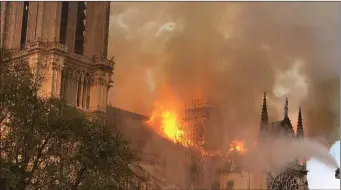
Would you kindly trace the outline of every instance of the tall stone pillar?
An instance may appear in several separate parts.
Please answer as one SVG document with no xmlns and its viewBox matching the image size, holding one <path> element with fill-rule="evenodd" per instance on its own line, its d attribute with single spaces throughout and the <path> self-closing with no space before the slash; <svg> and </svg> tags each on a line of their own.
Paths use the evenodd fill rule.
<svg viewBox="0 0 341 190">
<path fill-rule="evenodd" d="M 0 48 L 2 48 L 4 44 L 4 38 L 5 34 L 7 36 L 4 32 L 5 32 L 6 19 L 6 10 L 7 2 L 0 2 L 1 7 L 0 10 Z"/>
<path fill-rule="evenodd" d="M 39 2 L 33 2 L 33 1 L 29 3 L 28 21 L 27 30 L 27 42 L 32 42 L 36 41 L 36 33 L 38 22 L 37 23 L 38 16 L 38 12 Z"/>
<path fill-rule="evenodd" d="M 59 62 L 54 62 L 52 68 L 54 73 L 53 88 L 54 90 L 52 95 L 54 96 L 52 97 L 60 98 L 61 82 L 62 72 L 64 65 L 64 64 L 62 60 L 56 60 Z M 61 56 L 59 59 L 63 59 Z"/>
<path fill-rule="evenodd" d="M 44 97 L 55 97 L 59 98 L 60 92 L 61 73 L 64 65 L 64 58 L 61 56 L 55 55 L 53 54 L 46 57 L 40 54 L 36 54 L 31 56 L 29 65 L 33 68 L 35 64 L 40 77 L 42 77 L 43 78 L 43 82 L 41 87 L 38 93 L 39 96 Z"/>
<path fill-rule="evenodd" d="M 4 48 L 12 50 L 18 50 L 20 49 L 21 31 L 23 15 L 24 2 L 7 2 L 6 11 L 6 22 L 5 20 L 6 25 L 4 29 L 5 31 L 3 32 L 7 35 L 4 35 Z"/>
<path fill-rule="evenodd" d="M 42 41 L 47 41 L 52 42 L 57 41 L 58 43 L 59 39 L 60 24 L 61 18 L 61 2 L 60 2 L 54 1 L 56 2 L 44 2 L 43 21 Z"/>
<path fill-rule="evenodd" d="M 31 30 L 35 32 L 32 33 L 36 33 L 31 35 L 35 37 L 33 37 L 28 40 L 36 41 L 40 41 L 43 40 L 43 31 L 45 30 L 44 27 L 44 11 L 45 13 L 44 9 L 45 5 L 43 5 L 47 2 L 44 2 L 40 1 L 39 3 L 38 1 L 37 9 L 36 26 L 35 30 L 32 26 Z M 34 22 L 33 20 L 32 22 Z"/>
<path fill-rule="evenodd" d="M 69 99 L 68 103 L 69 102 L 72 105 L 76 106 L 77 92 L 78 88 L 77 90 L 77 82 L 78 84 L 77 75 L 76 77 L 75 73 L 71 73 L 69 80 L 70 79 L 69 83 L 70 82 Z"/>
<path fill-rule="evenodd" d="M 94 76 L 90 90 L 90 95 L 91 93 L 90 100 L 90 109 L 91 111 L 95 111 L 106 112 L 107 104 L 107 96 L 111 81 L 111 77 L 110 73 L 106 72 L 103 70 L 97 70 L 94 75 Z"/>
<path fill-rule="evenodd" d="M 92 111 L 101 110 L 100 104 L 101 100 L 100 95 L 100 88 L 102 84 L 101 78 L 98 75 L 98 70 L 95 74 L 94 79 L 93 77 L 90 93 L 91 94 L 90 101 L 90 110 Z"/>
<path fill-rule="evenodd" d="M 84 76 L 82 73 L 80 76 L 80 84 L 78 80 L 78 85 L 77 89 L 80 88 L 79 89 L 79 94 L 76 95 L 78 96 L 77 97 L 79 98 L 78 102 L 79 100 L 79 104 L 77 106 L 81 108 L 82 108 L 83 96 L 83 92 L 84 88 L 83 90 L 84 80 Z M 78 92 L 78 89 L 77 92 L 78 93 Z"/>
<path fill-rule="evenodd" d="M 73 74 L 70 70 L 66 70 L 67 80 L 65 81 L 67 86 L 66 90 L 65 91 L 65 101 L 68 103 L 73 105 L 73 97 L 72 99 L 73 94 L 73 90 L 74 86 L 73 87 L 74 79 Z"/>
<path fill-rule="evenodd" d="M 74 52 L 75 46 L 76 24 L 77 26 L 77 3 L 79 2 L 71 2 L 70 0 L 69 5 L 68 17 L 67 30 L 66 43 L 68 47 L 71 52 Z"/>
<path fill-rule="evenodd" d="M 87 2 L 86 17 L 85 35 L 84 50 L 84 55 L 88 57 L 102 57 L 102 56 L 106 57 L 107 53 L 108 30 L 108 23 L 110 11 L 110 2 Z"/>
</svg>

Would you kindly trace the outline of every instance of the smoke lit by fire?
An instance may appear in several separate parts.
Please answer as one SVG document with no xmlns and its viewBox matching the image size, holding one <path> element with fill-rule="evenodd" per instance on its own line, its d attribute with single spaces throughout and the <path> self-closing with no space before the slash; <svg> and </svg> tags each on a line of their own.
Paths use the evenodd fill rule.
<svg viewBox="0 0 341 190">
<path fill-rule="evenodd" d="M 269 120 L 276 121 L 282 118 L 285 97 L 289 97 L 289 115 L 295 131 L 299 105 L 303 107 L 304 129 L 307 135 L 330 134 L 333 128 L 339 128 L 339 86 L 340 45 L 336 39 L 340 32 L 339 21 L 340 8 L 332 3 L 233 3 L 168 3 L 128 3 L 114 2 L 111 9 L 108 56 L 115 56 L 117 72 L 112 76 L 116 86 L 109 91 L 109 100 L 116 106 L 135 112 L 151 116 L 147 125 L 161 136 L 172 142 L 188 147 L 198 149 L 205 155 L 219 155 L 231 152 L 247 153 L 251 155 L 253 148 L 249 146 L 249 141 L 253 141 L 259 130 L 259 118 L 262 95 L 264 91 L 268 91 L 268 106 Z M 219 100 L 223 111 L 224 123 L 215 123 L 218 128 L 210 137 L 220 139 L 220 133 L 224 138 L 224 147 L 218 152 L 208 152 L 198 148 L 191 138 L 191 130 L 183 120 L 182 103 L 195 98 L 211 97 Z M 165 85 L 172 90 L 160 94 Z M 161 154 L 169 156 L 169 150 L 165 148 Z M 182 172 L 174 171 L 171 176 L 178 176 Z M 154 138 L 146 146 L 155 143 Z M 160 148 L 155 148 L 155 152 L 160 153 Z"/>
<path fill-rule="evenodd" d="M 244 141 L 234 139 L 230 145 L 228 150 L 218 151 L 210 151 L 205 149 L 193 140 L 191 134 L 194 132 L 192 128 L 184 127 L 186 125 L 185 121 L 181 119 L 181 112 L 173 107 L 167 107 L 163 104 L 155 104 L 155 107 L 150 118 L 145 124 L 150 127 L 157 133 L 168 140 L 181 145 L 185 147 L 190 148 L 199 152 L 204 156 L 223 156 L 228 153 L 233 152 L 237 152 L 243 155 L 247 151 Z"/>
<path fill-rule="evenodd" d="M 164 94 L 158 94 L 159 89 L 166 83 L 177 95 L 186 101 L 198 96 L 192 96 L 193 91 L 201 91 L 206 96 L 221 99 L 221 103 L 226 109 L 226 121 L 229 125 L 221 126 L 221 130 L 230 131 L 239 135 L 252 136 L 257 130 L 254 124 L 259 122 L 260 98 L 265 90 L 269 93 L 268 109 L 272 120 L 282 117 L 284 98 L 288 95 L 290 107 L 289 114 L 291 119 L 297 118 L 298 106 L 302 106 L 304 114 L 304 125 L 310 127 L 306 134 L 316 135 L 322 133 L 328 134 L 339 125 L 339 78 L 340 46 L 335 39 L 339 32 L 339 7 L 332 3 L 250 3 L 189 3 L 182 2 L 146 3 L 114 2 L 111 7 L 108 57 L 115 56 L 115 68 L 118 72 L 114 74 L 115 87 L 110 89 L 108 98 L 115 106 L 146 115 L 150 115 L 152 103 L 161 98 L 165 98 Z M 321 110 L 326 110 L 325 114 L 320 114 Z"/>
</svg>

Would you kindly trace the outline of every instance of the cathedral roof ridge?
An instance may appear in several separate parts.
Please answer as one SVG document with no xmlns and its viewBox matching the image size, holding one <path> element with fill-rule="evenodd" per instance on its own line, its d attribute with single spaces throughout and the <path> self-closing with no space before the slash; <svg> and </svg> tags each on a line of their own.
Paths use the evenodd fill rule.
<svg viewBox="0 0 341 190">
<path fill-rule="evenodd" d="M 115 109 L 122 112 L 130 114 L 132 114 L 140 116 L 147 118 L 149 117 L 138 113 L 133 112 L 125 109 L 113 106 L 109 106 L 109 108 Z"/>
</svg>

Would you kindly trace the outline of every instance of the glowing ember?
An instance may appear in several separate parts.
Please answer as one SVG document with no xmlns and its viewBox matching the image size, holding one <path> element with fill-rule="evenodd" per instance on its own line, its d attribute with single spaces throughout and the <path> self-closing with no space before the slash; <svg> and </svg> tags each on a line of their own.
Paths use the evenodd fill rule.
<svg viewBox="0 0 341 190">
<path fill-rule="evenodd" d="M 244 141 L 236 140 L 237 139 L 233 140 L 231 146 L 230 144 L 230 149 L 228 150 L 232 151 L 236 151 L 242 154 L 246 152 L 248 150 L 245 148 Z"/>
</svg>

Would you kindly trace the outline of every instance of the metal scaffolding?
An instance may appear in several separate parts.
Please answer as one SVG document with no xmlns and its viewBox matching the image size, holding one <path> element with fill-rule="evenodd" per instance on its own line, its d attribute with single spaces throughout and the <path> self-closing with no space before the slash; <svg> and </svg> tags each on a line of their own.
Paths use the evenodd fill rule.
<svg viewBox="0 0 341 190">
<path fill-rule="evenodd" d="M 204 129 L 208 118 L 213 107 L 213 105 L 210 101 L 204 100 L 196 99 L 185 105 L 185 117 L 182 119 L 185 121 L 187 130 L 185 131 L 189 131 L 189 138 L 194 142 L 195 146 L 201 148 L 199 149 L 206 150 L 204 138 Z M 191 164 L 190 169 L 190 183 L 193 188 L 199 188 L 202 186 L 203 178 L 203 171 L 202 158 L 199 152 L 194 151 L 190 153 Z"/>
</svg>

